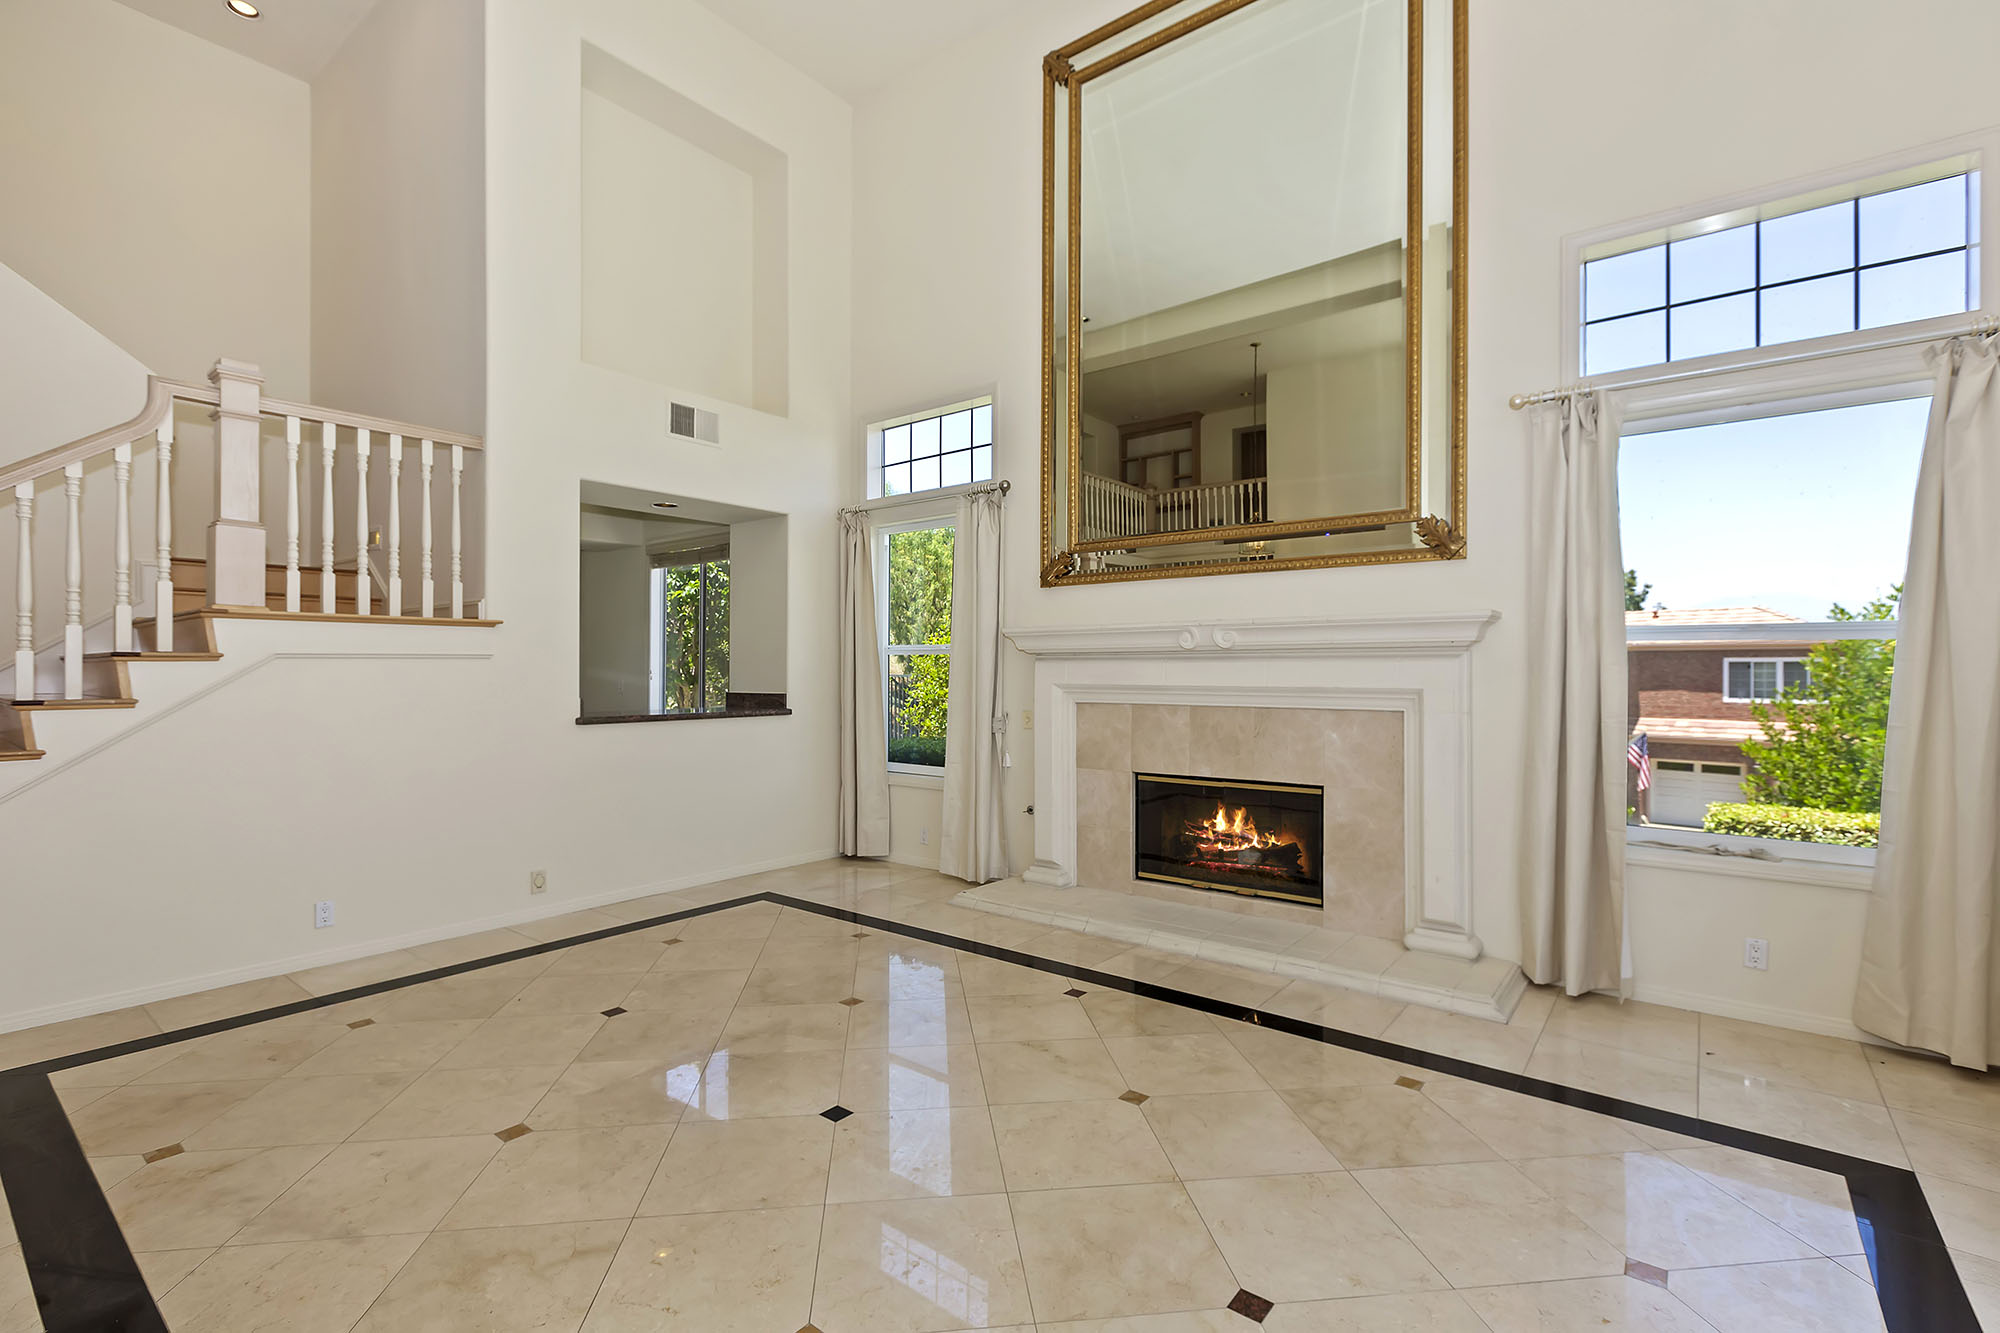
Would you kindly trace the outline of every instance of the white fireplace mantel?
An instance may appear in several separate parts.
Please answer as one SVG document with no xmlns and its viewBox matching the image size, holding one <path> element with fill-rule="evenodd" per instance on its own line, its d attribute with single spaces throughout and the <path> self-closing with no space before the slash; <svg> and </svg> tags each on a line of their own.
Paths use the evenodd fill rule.
<svg viewBox="0 0 2000 1333">
<path fill-rule="evenodd" d="M 1009 640 L 1036 659 L 1036 861 L 1023 878 L 1055 888 L 1077 884 L 1076 711 L 1078 703 L 1145 703 L 1232 707 L 1394 709 L 1405 718 L 1406 947 L 1461 958 L 1476 958 L 1483 952 L 1472 921 L 1470 713 L 1470 653 L 1499 613 L 1481 612 L 1142 624 L 1017 627 L 1004 631 Z"/>
</svg>

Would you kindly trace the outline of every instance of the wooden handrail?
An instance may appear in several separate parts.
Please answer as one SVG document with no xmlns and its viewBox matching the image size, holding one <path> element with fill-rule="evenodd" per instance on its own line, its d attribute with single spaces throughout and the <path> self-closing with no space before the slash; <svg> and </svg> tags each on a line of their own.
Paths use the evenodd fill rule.
<svg viewBox="0 0 2000 1333">
<path fill-rule="evenodd" d="M 176 395 L 172 382 L 149 376 L 146 402 L 138 414 L 127 422 L 9 465 L 0 470 L 0 489 L 10 488 L 19 483 L 34 480 L 96 455 L 133 442 L 155 431 L 166 418 Z"/>
<path fill-rule="evenodd" d="M 278 417 L 297 417 L 303 420 L 367 430 L 380 435 L 399 435 L 410 441 L 429 440 L 438 445 L 457 445 L 465 448 L 484 450 L 483 437 L 447 431 L 436 431 L 423 427 L 362 414 L 339 411 L 319 406 L 266 398 L 261 401 L 264 415 Z"/>
</svg>

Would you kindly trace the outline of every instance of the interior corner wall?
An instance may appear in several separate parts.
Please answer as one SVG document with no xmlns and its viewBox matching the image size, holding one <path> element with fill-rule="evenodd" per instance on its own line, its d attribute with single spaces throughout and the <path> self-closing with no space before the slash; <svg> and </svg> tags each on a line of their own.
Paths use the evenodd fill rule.
<svg viewBox="0 0 2000 1333">
<path fill-rule="evenodd" d="M 786 693 L 788 677 L 788 611 L 789 523 L 783 516 L 730 525 L 730 690 L 734 692 Z M 817 646 L 812 646 L 807 659 L 818 660 Z"/>
<path fill-rule="evenodd" d="M 398 0 L 377 5 L 311 85 L 312 295 L 312 382 L 317 402 L 435 428 L 478 434 L 485 426 L 485 267 L 484 0 Z"/>
<path fill-rule="evenodd" d="M 579 588 L 579 708 L 582 715 L 639 714 L 648 712 L 651 658 L 650 643 L 652 569 L 643 546 L 581 550 Z"/>
<path fill-rule="evenodd" d="M 1931 0 L 1920 22 L 1886 22 L 1875 0 L 1692 0 L 1666 7 L 1551 0 L 1532 6 L 1470 5 L 1469 550 L 1463 561 L 1042 589 L 1038 577 L 1041 57 L 1130 7 L 1129 0 L 1023 0 L 993 26 L 907 70 L 855 110 L 855 396 L 861 419 L 971 383 L 996 384 L 997 476 L 1016 483 L 1007 521 L 1009 623 L 1032 626 L 1497 609 L 1501 617 L 1472 655 L 1474 929 L 1495 956 L 1519 958 L 1520 792 L 1548 776 L 1531 771 L 1518 707 L 1536 670 L 1527 645 L 1528 421 L 1504 406 L 1508 395 L 1575 379 L 1561 361 L 1563 237 L 1908 149 L 1992 125 L 1990 53 L 2000 47 L 2000 9 L 1984 0 Z M 1636 865 L 1627 870 L 1636 930 L 1681 912 L 1681 902 L 1746 904 L 1746 912 L 1696 934 L 1660 929 L 1634 942 L 1641 986 L 1701 1007 L 1750 1003 L 1824 1025 L 1845 1022 L 1853 978 L 1845 961 L 1830 963 L 1815 916 L 1850 907 L 1851 892 Z M 1739 923 L 1756 919 L 1773 949 L 1755 995 L 1741 985 Z M 1029 751 L 1041 733 L 1015 728 L 1009 810 L 1033 800 Z M 1007 701 L 1017 720 L 1032 703 L 1030 661 L 1009 652 Z M 930 163 L 976 164 L 940 190 Z M 892 819 L 930 793 L 898 791 Z M 848 469 L 859 484 L 862 443 L 853 431 Z M 1016 815 L 1009 836 L 1026 847 L 1033 823 Z M 1827 97 L 1827 88 L 1864 89 L 1864 96 Z"/>
<path fill-rule="evenodd" d="M 109 0 L 0 4 L 0 176 L 6 195 L 0 211 L 0 259 L 155 373 L 200 383 L 219 356 L 258 363 L 274 396 L 310 397 L 310 102 L 307 84 Z M 122 420 L 108 404 L 101 427 Z"/>
</svg>

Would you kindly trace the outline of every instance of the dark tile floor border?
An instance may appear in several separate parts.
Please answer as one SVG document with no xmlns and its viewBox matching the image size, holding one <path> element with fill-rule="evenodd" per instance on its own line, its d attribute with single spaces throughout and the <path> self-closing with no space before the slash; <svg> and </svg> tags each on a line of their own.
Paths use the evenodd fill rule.
<svg viewBox="0 0 2000 1333">
<path fill-rule="evenodd" d="M 87 1051 L 0 1071 L 0 1173 L 46 1333 L 164 1333 L 165 1326 L 49 1080 L 52 1073 L 734 908 L 768 902 L 1195 1010 L 1842 1176 L 1846 1181 L 1888 1333 L 1980 1333 L 1980 1326 L 1916 1176 L 1912 1171 L 1241 1005 L 780 893 L 764 891 Z"/>
</svg>

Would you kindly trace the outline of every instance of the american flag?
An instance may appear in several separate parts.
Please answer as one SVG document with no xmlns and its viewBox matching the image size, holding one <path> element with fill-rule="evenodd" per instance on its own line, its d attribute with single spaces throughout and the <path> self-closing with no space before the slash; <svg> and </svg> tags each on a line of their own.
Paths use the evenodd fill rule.
<svg viewBox="0 0 2000 1333">
<path fill-rule="evenodd" d="M 1637 733 L 1628 743 L 1628 762 L 1636 771 L 1636 789 L 1642 792 L 1648 790 L 1651 784 L 1651 769 L 1647 736 L 1643 733 Z"/>
</svg>

